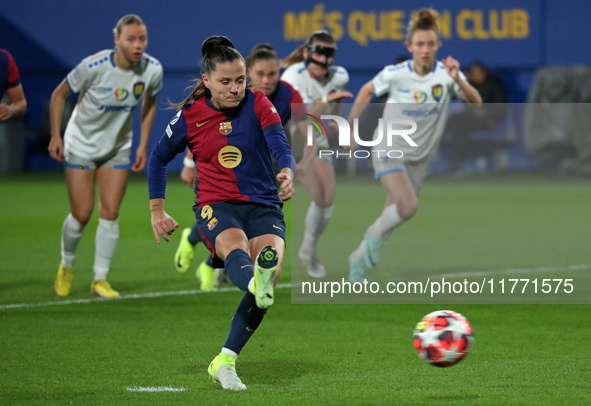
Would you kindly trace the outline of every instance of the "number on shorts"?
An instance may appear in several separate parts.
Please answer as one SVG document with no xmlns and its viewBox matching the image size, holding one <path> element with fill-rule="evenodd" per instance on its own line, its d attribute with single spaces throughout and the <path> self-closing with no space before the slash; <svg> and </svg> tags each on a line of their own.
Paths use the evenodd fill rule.
<svg viewBox="0 0 591 406">
<path fill-rule="evenodd" d="M 201 211 L 201 217 L 204 219 L 210 220 L 211 219 L 213 214 L 213 208 L 212 210 L 211 206 L 208 205 L 204 207 L 203 207 Z"/>
</svg>

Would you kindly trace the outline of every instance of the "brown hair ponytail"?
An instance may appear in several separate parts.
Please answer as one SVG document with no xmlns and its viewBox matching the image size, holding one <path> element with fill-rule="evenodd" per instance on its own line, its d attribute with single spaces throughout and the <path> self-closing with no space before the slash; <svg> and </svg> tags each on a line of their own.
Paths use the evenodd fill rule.
<svg viewBox="0 0 591 406">
<path fill-rule="evenodd" d="M 203 73 L 208 75 L 215 71 L 218 63 L 225 63 L 232 62 L 236 60 L 240 60 L 244 62 L 244 58 L 234 47 L 233 43 L 226 36 L 211 36 L 204 41 L 201 48 Z M 194 84 L 192 92 L 182 103 L 170 104 L 169 109 L 181 109 L 187 104 L 206 96 L 210 98 L 211 94 L 204 84 L 202 80 L 197 78 L 193 80 Z"/>
</svg>

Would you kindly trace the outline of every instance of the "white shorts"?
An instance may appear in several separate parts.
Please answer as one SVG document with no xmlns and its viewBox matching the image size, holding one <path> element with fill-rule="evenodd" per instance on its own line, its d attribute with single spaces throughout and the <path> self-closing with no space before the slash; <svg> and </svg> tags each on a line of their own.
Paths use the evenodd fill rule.
<svg viewBox="0 0 591 406">
<path fill-rule="evenodd" d="M 411 182 L 416 195 L 418 196 L 422 186 L 424 178 L 428 175 L 431 161 L 431 156 L 420 161 L 407 161 L 397 158 L 389 158 L 386 156 L 377 157 L 377 153 L 376 155 L 372 155 L 372 163 L 374 168 L 375 180 L 389 173 L 398 172 L 406 172 Z"/>
<path fill-rule="evenodd" d="M 130 162 L 130 149 L 123 149 L 115 152 L 109 156 L 99 159 L 90 159 L 79 157 L 68 151 L 64 151 L 64 163 L 66 167 L 82 169 L 95 169 L 98 167 L 104 167 L 118 169 L 128 169 L 131 167 Z"/>
</svg>

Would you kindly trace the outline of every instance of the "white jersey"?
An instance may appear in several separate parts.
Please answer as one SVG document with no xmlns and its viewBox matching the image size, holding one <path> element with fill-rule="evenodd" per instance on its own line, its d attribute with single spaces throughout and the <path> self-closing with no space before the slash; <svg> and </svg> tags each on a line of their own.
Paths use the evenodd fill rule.
<svg viewBox="0 0 591 406">
<path fill-rule="evenodd" d="M 391 140 L 393 145 L 387 146 L 388 138 L 384 135 L 378 149 L 387 150 L 399 150 L 403 152 L 403 161 L 419 161 L 434 156 L 444 131 L 448 104 L 453 96 L 459 96 L 460 88 L 449 75 L 441 62 L 436 61 L 433 70 L 426 75 L 420 76 L 415 72 L 410 60 L 399 64 L 386 66 L 373 80 L 373 84 L 375 95 L 380 96 L 388 94 L 387 103 L 384 110 L 384 127 L 388 118 L 413 120 L 417 125 L 416 132 L 409 136 L 418 146 L 413 148 L 403 137 L 394 135 Z M 378 137 L 378 127 L 374 133 L 374 141 Z M 465 80 L 464 76 L 460 71 L 460 77 Z M 400 128 L 409 128 L 407 125 Z"/>
<path fill-rule="evenodd" d="M 289 84 L 301 94 L 304 103 L 308 106 L 312 106 L 315 102 L 319 102 L 325 96 L 332 92 L 344 90 L 349 80 L 348 72 L 342 67 L 338 66 L 334 66 L 330 67 L 325 78 L 320 82 L 310 76 L 305 63 L 303 61 L 288 67 L 282 74 L 281 79 Z M 320 149 L 329 147 L 328 139 L 320 134 L 316 134 L 316 140 Z M 329 115 L 335 113 L 336 102 L 330 102 L 322 114 Z"/>
<path fill-rule="evenodd" d="M 312 105 L 315 101 L 319 101 L 325 96 L 332 92 L 344 90 L 349 81 L 349 77 L 348 73 L 343 67 L 337 66 L 333 66 L 329 68 L 326 78 L 320 82 L 311 77 L 303 61 L 288 67 L 281 76 L 281 80 L 287 82 L 299 92 L 305 104 Z M 322 114 L 331 114 L 334 103 L 330 103 L 331 106 Z"/>
<path fill-rule="evenodd" d="M 104 50 L 86 58 L 67 75 L 66 80 L 68 85 L 73 93 L 79 93 L 79 99 L 67 126 L 64 137 L 65 150 L 79 157 L 90 159 L 99 159 L 107 157 L 120 150 L 132 148 L 132 123 L 134 110 L 142 101 L 145 94 L 153 96 L 158 94 L 162 86 L 163 69 L 159 61 L 145 53 L 136 67 L 131 70 L 123 70 L 116 66 L 113 59 L 115 50 Z"/>
</svg>

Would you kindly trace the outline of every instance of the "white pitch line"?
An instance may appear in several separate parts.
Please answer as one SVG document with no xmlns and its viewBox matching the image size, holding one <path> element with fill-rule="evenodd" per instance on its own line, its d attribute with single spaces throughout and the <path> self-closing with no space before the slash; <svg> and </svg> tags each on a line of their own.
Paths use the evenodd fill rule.
<svg viewBox="0 0 591 406">
<path fill-rule="evenodd" d="M 160 292 L 154 292 L 139 294 L 123 295 L 117 298 L 108 299 L 102 298 L 92 298 L 68 300 L 44 302 L 38 303 L 21 303 L 0 305 L 0 310 L 3 309 L 26 308 L 56 306 L 78 304 L 83 304 L 108 301 L 112 301 L 132 299 L 155 298 L 155 297 L 174 296 L 201 294 L 206 294 L 222 292 L 228 292 L 239 291 L 239 289 L 235 287 L 227 287 L 223 288 L 218 288 L 213 291 L 191 290 Z M 291 288 L 292 284 L 278 284 L 275 289 Z"/>
<path fill-rule="evenodd" d="M 516 274 L 546 272 L 552 272 L 567 271 L 591 269 L 591 264 L 582 264 L 580 265 L 576 265 L 552 267 L 525 268 L 521 269 L 514 269 L 483 271 L 451 273 L 432 275 L 432 277 L 461 277 L 482 276 L 491 275 Z"/>
<path fill-rule="evenodd" d="M 224 292 L 239 291 L 234 287 L 227 287 L 225 288 L 218 288 L 213 291 L 209 292 L 198 290 L 168 291 L 169 292 L 155 292 L 139 294 L 124 295 L 115 299 L 93 298 L 32 303 L 21 303 L 0 305 L 0 310 L 4 309 L 25 308 L 42 307 L 90 303 L 119 300 L 151 298 L 169 296 L 176 296 Z M 519 274 L 541 272 L 555 272 L 591 269 L 591 264 L 582 264 L 578 265 L 572 265 L 552 267 L 524 268 L 497 270 L 448 273 L 428 276 L 437 278 L 446 277 L 452 278 L 457 277 L 465 277 L 510 274 Z M 276 289 L 291 288 L 293 284 L 277 284 Z"/>
<path fill-rule="evenodd" d="M 126 387 L 127 391 L 132 392 L 180 392 L 188 390 L 185 388 L 180 388 L 164 387 L 158 386 L 160 387 Z"/>
</svg>

